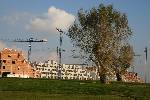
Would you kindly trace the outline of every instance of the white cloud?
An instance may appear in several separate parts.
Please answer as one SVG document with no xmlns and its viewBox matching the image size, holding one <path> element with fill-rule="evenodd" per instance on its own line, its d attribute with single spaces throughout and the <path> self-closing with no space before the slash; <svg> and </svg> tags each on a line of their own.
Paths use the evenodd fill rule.
<svg viewBox="0 0 150 100">
<path fill-rule="evenodd" d="M 5 42 L 0 41 L 0 51 L 1 51 L 5 48 L 16 49 L 14 50 L 22 51 L 23 54 L 25 58 L 27 58 L 27 54 L 26 51 L 22 50 L 24 49 L 19 48 L 14 45 L 13 45 L 9 47 L 8 48 L 7 44 L 3 43 Z"/>
<path fill-rule="evenodd" d="M 1 40 L 0 43 L 0 50 L 2 50 L 7 47 L 6 44 L 4 44 Z"/>
<path fill-rule="evenodd" d="M 49 8 L 47 13 L 42 15 L 41 17 L 36 17 L 33 19 L 32 19 L 30 23 L 26 28 L 31 31 L 42 32 L 47 32 L 51 33 L 56 32 L 56 27 L 61 29 L 65 31 L 69 28 L 70 25 L 74 22 L 75 18 L 75 16 L 66 12 L 66 11 L 56 8 L 52 6 L 52 7 Z"/>
<path fill-rule="evenodd" d="M 34 16 L 29 13 L 25 12 L 20 12 L 22 13 L 18 12 L 14 12 L 14 13 L 8 15 L 2 16 L 0 18 L 0 23 L 3 24 L 11 25 L 12 26 L 25 23 L 29 22 L 29 19 L 33 18 Z"/>
<path fill-rule="evenodd" d="M 43 52 L 39 51 L 34 51 L 33 53 L 32 51 L 31 57 L 32 61 L 45 62 L 43 61 L 52 60 L 58 61 L 58 57 L 56 51 L 46 52 L 48 51 Z"/>
<path fill-rule="evenodd" d="M 51 52 L 48 56 L 50 57 L 47 59 L 52 60 L 58 61 L 58 56 L 56 52 Z"/>
<path fill-rule="evenodd" d="M 1 22 L 2 21 L 6 22 L 6 24 L 15 25 L 15 24 L 18 20 L 19 17 L 15 15 L 11 15 L 13 16 L 4 16 L 1 18 Z"/>
</svg>

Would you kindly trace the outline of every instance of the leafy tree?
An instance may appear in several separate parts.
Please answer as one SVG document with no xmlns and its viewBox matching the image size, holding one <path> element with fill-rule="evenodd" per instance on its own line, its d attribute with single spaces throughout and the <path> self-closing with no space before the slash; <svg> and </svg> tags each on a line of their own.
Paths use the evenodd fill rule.
<svg viewBox="0 0 150 100">
<path fill-rule="evenodd" d="M 99 7 L 95 7 L 89 10 L 90 11 L 85 11 L 82 9 L 78 11 L 78 18 L 74 23 L 69 29 L 67 34 L 75 46 L 79 47 L 85 54 L 88 58 L 90 60 L 94 62 L 97 67 L 99 76 L 100 76 L 100 80 L 102 83 L 106 83 L 106 79 L 107 73 L 108 73 L 110 68 L 114 67 L 114 53 L 115 55 L 117 50 L 118 51 L 122 44 L 127 41 L 127 40 L 132 34 L 132 32 L 128 24 L 127 16 L 123 13 L 123 14 L 120 12 L 114 9 L 112 5 L 105 6 L 102 4 L 100 4 Z"/>
<path fill-rule="evenodd" d="M 134 55 L 133 48 L 132 46 L 127 43 L 128 44 L 126 44 L 122 46 L 114 57 L 113 66 L 112 68 L 115 70 L 116 78 L 117 76 L 117 81 L 122 81 L 122 74 L 124 74 L 125 73 L 127 68 L 129 68 L 132 64 Z"/>
</svg>

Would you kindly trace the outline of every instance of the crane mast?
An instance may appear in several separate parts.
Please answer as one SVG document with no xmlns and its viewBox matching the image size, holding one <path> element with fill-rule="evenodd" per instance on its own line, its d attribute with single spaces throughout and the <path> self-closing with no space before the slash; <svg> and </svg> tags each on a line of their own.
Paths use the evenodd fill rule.
<svg viewBox="0 0 150 100">
<path fill-rule="evenodd" d="M 59 42 L 59 47 L 57 47 L 57 53 L 59 56 L 59 66 L 57 70 L 58 70 L 58 78 L 61 79 L 61 73 L 62 67 L 61 69 L 62 65 L 61 67 L 62 54 L 62 37 L 63 31 L 61 29 L 57 28 L 55 29 L 60 33 Z"/>
</svg>

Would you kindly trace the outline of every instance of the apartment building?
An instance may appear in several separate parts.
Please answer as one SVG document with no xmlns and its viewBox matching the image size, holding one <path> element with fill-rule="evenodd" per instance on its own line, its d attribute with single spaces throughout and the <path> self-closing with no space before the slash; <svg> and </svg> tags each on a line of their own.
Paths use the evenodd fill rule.
<svg viewBox="0 0 150 100">
<path fill-rule="evenodd" d="M 35 72 L 33 68 L 31 66 L 26 60 L 23 55 L 24 54 L 20 51 L 19 51 L 12 49 L 4 48 L 6 49 L 3 49 L 0 53 L 0 76 L 3 77 L 13 77 L 28 78 L 34 78 L 36 73 Z"/>
<path fill-rule="evenodd" d="M 91 67 L 90 71 L 86 65 L 78 64 L 62 64 L 60 67 L 59 65 L 56 61 L 52 60 L 49 60 L 43 63 L 36 63 L 35 62 L 34 67 L 36 70 L 37 71 L 41 73 L 40 77 L 43 78 L 59 79 L 70 79 L 85 80 L 96 80 L 97 78 L 97 73 L 96 75 L 97 71 L 96 68 L 91 69 L 93 68 Z"/>
<path fill-rule="evenodd" d="M 39 76 L 36 77 L 42 78 L 46 78 L 57 79 L 58 77 L 58 70 L 57 72 L 58 65 L 56 61 L 52 60 L 47 60 L 49 61 L 45 61 L 44 63 L 36 63 L 36 62 L 32 64 L 32 65 L 36 71 L 36 72 L 40 73 Z"/>
<path fill-rule="evenodd" d="M 96 75 L 97 71 L 98 70 L 92 70 L 95 68 L 91 67 L 87 67 L 87 65 L 77 64 L 63 64 L 61 68 L 61 78 L 64 79 L 70 79 L 85 80 L 96 80 L 97 78 L 97 73 Z M 91 70 L 88 69 L 91 68 Z"/>
</svg>

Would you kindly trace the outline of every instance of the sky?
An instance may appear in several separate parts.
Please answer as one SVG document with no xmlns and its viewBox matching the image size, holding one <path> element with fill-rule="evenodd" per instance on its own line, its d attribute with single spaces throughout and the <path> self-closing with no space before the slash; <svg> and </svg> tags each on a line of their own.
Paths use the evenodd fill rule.
<svg viewBox="0 0 150 100">
<path fill-rule="evenodd" d="M 50 59 L 56 60 L 57 56 L 56 49 L 59 44 L 59 32 L 56 31 L 56 27 L 61 28 L 65 32 L 67 32 L 68 27 L 73 23 L 76 18 L 78 10 L 82 8 L 85 10 L 89 10 L 93 7 L 97 7 L 98 5 L 102 3 L 106 5 L 113 4 L 114 8 L 126 14 L 128 18 L 129 24 L 133 31 L 133 35 L 131 39 L 131 43 L 134 47 L 135 53 L 142 56 L 135 57 L 134 67 L 134 71 L 138 72 L 143 78 L 146 71 L 146 76 L 148 79 L 150 75 L 149 73 L 150 69 L 149 62 L 150 38 L 150 26 L 149 28 L 150 20 L 150 0 L 0 0 L 0 47 L 1 51 L 4 47 L 22 50 L 27 57 L 28 43 L 19 43 L 9 42 L 6 40 L 25 39 L 32 37 L 36 39 L 46 39 L 49 41 L 46 43 L 32 43 L 32 52 L 31 57 L 32 61 L 44 61 Z M 62 55 L 62 63 L 82 63 L 80 59 L 76 59 L 72 58 L 73 52 L 72 53 L 73 48 L 68 37 L 63 36 L 63 48 L 65 51 Z M 147 45 L 148 49 L 148 60 L 145 64 L 145 56 L 144 49 Z"/>
</svg>

